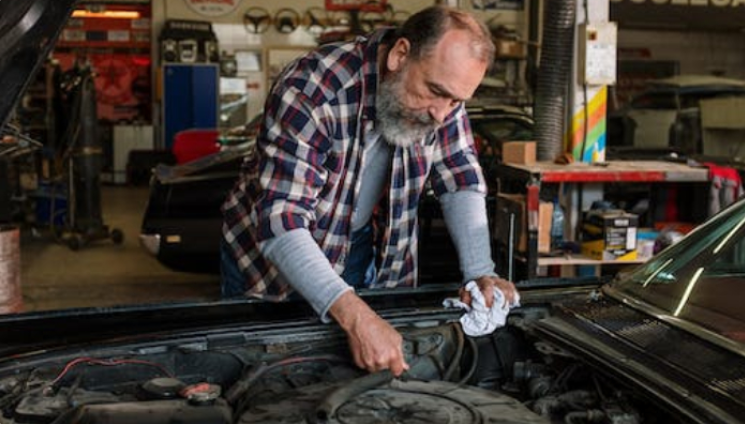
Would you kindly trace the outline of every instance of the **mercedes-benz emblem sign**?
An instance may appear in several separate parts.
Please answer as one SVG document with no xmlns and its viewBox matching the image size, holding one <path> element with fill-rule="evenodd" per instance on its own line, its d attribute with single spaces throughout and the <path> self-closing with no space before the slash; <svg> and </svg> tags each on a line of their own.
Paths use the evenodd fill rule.
<svg viewBox="0 0 745 424">
<path fill-rule="evenodd" d="M 194 11 L 199 14 L 205 16 L 213 17 L 226 15 L 236 10 L 243 0 L 184 0 L 187 5 Z"/>
</svg>

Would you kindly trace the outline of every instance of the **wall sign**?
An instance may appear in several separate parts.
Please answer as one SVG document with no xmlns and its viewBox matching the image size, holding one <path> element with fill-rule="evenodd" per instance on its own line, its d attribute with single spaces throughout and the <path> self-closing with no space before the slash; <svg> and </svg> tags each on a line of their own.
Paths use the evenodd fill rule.
<svg viewBox="0 0 745 424">
<path fill-rule="evenodd" d="M 690 30 L 739 31 L 745 26 L 745 0 L 610 0 L 610 19 L 617 22 L 621 28 L 636 28 L 685 31 Z"/>
<path fill-rule="evenodd" d="M 187 5 L 195 12 L 203 16 L 213 17 L 226 15 L 236 10 L 240 4 L 242 0 L 184 0 Z"/>
<path fill-rule="evenodd" d="M 524 10 L 524 0 L 472 0 L 471 2 L 474 9 L 479 10 Z"/>
<path fill-rule="evenodd" d="M 703 7 L 730 7 L 745 6 L 745 0 L 610 0 L 614 3 L 628 2 L 638 4 L 648 3 L 658 5 L 684 6 Z"/>
</svg>

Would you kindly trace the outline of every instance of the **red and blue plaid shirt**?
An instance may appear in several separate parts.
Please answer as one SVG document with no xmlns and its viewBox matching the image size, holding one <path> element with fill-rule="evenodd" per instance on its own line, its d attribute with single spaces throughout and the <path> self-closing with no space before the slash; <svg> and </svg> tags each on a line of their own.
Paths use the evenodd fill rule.
<svg viewBox="0 0 745 424">
<path fill-rule="evenodd" d="M 292 290 L 273 265 L 260 252 L 261 243 L 299 227 L 308 229 L 337 273 L 343 272 L 350 246 L 351 220 L 365 162 L 364 133 L 372 129 L 375 121 L 375 97 L 378 75 L 377 52 L 386 30 L 381 30 L 367 38 L 361 37 L 349 43 L 325 45 L 293 62 L 284 70 L 271 90 L 265 105 L 265 118 L 259 133 L 255 153 L 246 157 L 240 178 L 223 206 L 225 240 L 235 255 L 239 268 L 246 278 L 246 295 L 282 301 Z M 417 278 L 417 216 L 418 202 L 428 176 L 435 194 L 471 189 L 485 194 L 486 186 L 479 166 L 465 109 L 461 105 L 450 114 L 443 126 L 419 142 L 407 148 L 393 147 L 390 182 L 377 222 L 381 223 L 376 232 L 378 251 L 377 287 L 414 286 Z"/>
</svg>

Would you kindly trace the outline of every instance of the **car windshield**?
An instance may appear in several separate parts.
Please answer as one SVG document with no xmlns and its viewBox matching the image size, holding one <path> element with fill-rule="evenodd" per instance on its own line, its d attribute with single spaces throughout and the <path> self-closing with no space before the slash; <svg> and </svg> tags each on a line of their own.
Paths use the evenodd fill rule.
<svg viewBox="0 0 745 424">
<path fill-rule="evenodd" d="M 475 133 L 480 136 L 489 138 L 493 140 L 508 141 L 528 141 L 534 138 L 532 126 L 526 122 L 515 119 L 488 119 L 480 120 L 472 119 L 472 125 Z"/>
<path fill-rule="evenodd" d="M 662 310 L 666 314 L 691 323 L 695 323 L 737 342 L 745 343 L 745 309 L 741 304 L 745 288 L 745 201 L 741 201 L 719 214 L 680 242 L 663 251 L 645 264 L 615 283 L 615 287 L 624 293 Z"/>
<path fill-rule="evenodd" d="M 658 110 L 673 109 L 677 109 L 677 106 L 675 93 L 671 92 L 651 92 L 639 96 L 632 101 L 632 107 L 636 109 Z"/>
<path fill-rule="evenodd" d="M 745 95 L 742 89 L 737 89 L 733 88 L 731 89 L 727 89 L 707 91 L 684 93 L 680 95 L 680 99 L 681 109 L 694 108 L 700 107 L 700 101 L 716 98 L 731 97 L 741 96 Z"/>
</svg>

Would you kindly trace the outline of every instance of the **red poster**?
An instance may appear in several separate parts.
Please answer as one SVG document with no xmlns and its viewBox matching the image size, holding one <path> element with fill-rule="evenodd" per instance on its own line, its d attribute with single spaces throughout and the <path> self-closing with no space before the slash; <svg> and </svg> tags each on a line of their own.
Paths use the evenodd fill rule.
<svg viewBox="0 0 745 424">
<path fill-rule="evenodd" d="M 98 104 L 98 119 L 113 122 L 150 121 L 150 57 L 145 55 L 125 54 L 101 54 L 93 53 L 87 55 L 96 75 L 95 82 Z M 62 71 L 68 70 L 73 66 L 75 59 L 75 53 L 56 53 L 55 58 L 59 60 Z"/>
</svg>

